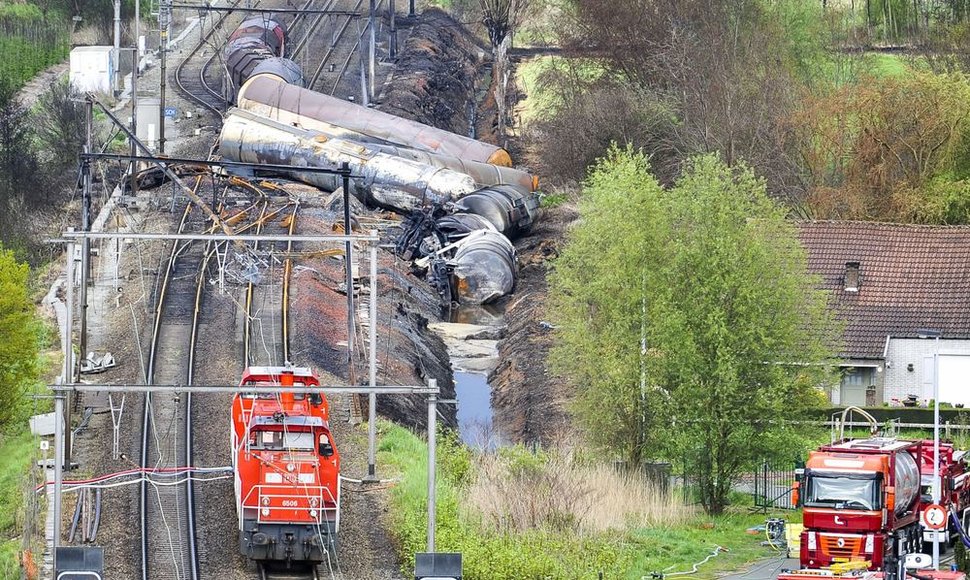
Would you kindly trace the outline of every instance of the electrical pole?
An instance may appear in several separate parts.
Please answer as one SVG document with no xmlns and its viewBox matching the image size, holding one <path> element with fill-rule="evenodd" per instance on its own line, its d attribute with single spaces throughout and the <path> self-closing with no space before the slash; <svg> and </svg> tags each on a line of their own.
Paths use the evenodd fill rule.
<svg viewBox="0 0 970 580">
<path fill-rule="evenodd" d="M 372 243 L 370 249 L 370 285 L 369 326 L 369 385 L 372 389 L 376 389 L 376 345 L 377 341 L 376 334 L 378 316 L 377 311 L 377 277 L 378 243 Z M 371 391 L 368 396 L 368 472 L 364 481 L 377 482 L 376 469 L 376 391 Z M 372 230 L 370 235 L 377 236 L 377 230 Z"/>
<path fill-rule="evenodd" d="M 436 428 L 437 406 L 437 395 L 433 392 L 429 394 L 428 405 L 428 512 L 427 535 L 427 553 L 435 553 L 436 504 Z M 429 388 L 437 388 L 436 379 L 430 379 Z"/>
<path fill-rule="evenodd" d="M 160 44 L 159 48 L 160 56 L 160 89 L 158 154 L 164 154 L 165 138 L 165 112 L 166 72 L 166 60 L 168 48 L 168 32 L 170 13 L 169 0 L 161 0 L 159 14 L 160 36 Z"/>
<path fill-rule="evenodd" d="M 391 59 L 396 58 L 397 50 L 397 41 L 396 18 L 395 0 L 389 0 L 389 17 L 390 25 L 389 48 L 389 55 Z"/>
<path fill-rule="evenodd" d="M 408 17 L 411 18 L 415 16 L 415 0 L 409 0 L 409 12 Z"/>
<path fill-rule="evenodd" d="M 112 85 L 113 95 L 117 96 L 122 89 L 121 84 L 120 57 L 120 17 L 121 5 L 120 0 L 114 0 L 114 41 L 113 50 L 114 68 L 112 76 Z"/>
<path fill-rule="evenodd" d="M 346 280 L 348 327 L 348 378 L 351 385 L 356 385 L 354 358 L 355 346 L 355 327 L 352 261 L 352 240 L 346 239 L 345 246 Z M 349 174 L 349 164 L 345 162 L 341 164 L 344 208 L 344 234 L 349 236 L 352 232 L 350 209 Z"/>
<path fill-rule="evenodd" d="M 87 311 L 88 307 L 87 290 L 90 271 L 90 239 L 84 238 L 81 244 L 81 264 L 79 301 L 80 305 L 79 336 L 79 358 L 83 361 L 87 351 Z M 91 160 L 85 158 L 82 162 L 82 231 L 89 232 L 91 228 L 91 195 L 92 183 Z M 85 100 L 85 125 L 86 129 L 84 149 L 84 153 L 91 153 L 93 145 L 92 138 L 93 104 L 90 100 Z M 72 453 L 68 448 L 67 453 L 67 461 L 70 462 Z"/>
<path fill-rule="evenodd" d="M 134 51 L 134 63 L 131 81 L 131 104 L 132 108 L 131 119 L 131 132 L 133 136 L 137 136 L 137 80 L 140 66 L 141 48 L 140 32 L 139 28 L 140 14 L 140 0 L 136 0 L 135 5 L 134 40 L 135 44 Z M 133 160 L 130 166 L 130 195 L 137 195 L 137 163 Z M 138 152 L 134 137 L 130 141 L 130 154 L 132 158 L 136 157 Z"/>
<path fill-rule="evenodd" d="M 369 93 L 371 101 L 375 98 L 375 79 L 376 57 L 376 0 L 370 0 L 369 5 L 370 48 L 369 59 L 369 70 L 370 76 Z"/>
</svg>

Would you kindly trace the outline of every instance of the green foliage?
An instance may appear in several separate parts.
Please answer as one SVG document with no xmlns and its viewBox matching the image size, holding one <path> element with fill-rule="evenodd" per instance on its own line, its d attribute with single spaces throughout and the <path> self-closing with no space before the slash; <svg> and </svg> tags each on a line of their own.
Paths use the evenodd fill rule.
<svg viewBox="0 0 970 580">
<path fill-rule="evenodd" d="M 673 188 L 665 191 L 648 172 L 647 161 L 641 153 L 612 149 L 589 175 L 580 204 L 581 222 L 572 232 L 550 278 L 560 341 L 553 351 L 553 362 L 577 391 L 577 416 L 596 445 L 635 464 L 658 454 L 688 461 L 697 468 L 704 507 L 713 514 L 725 508 L 731 483 L 750 462 L 775 451 L 789 455 L 798 441 L 785 441 L 785 429 L 776 423 L 819 401 L 815 389 L 825 381 L 824 364 L 833 354 L 835 328 L 823 296 L 807 273 L 805 255 L 782 208 L 767 198 L 764 185 L 746 168 L 731 169 L 715 156 L 696 157 Z"/>
<path fill-rule="evenodd" d="M 69 53 L 69 31 L 66 22 L 36 18 L 35 9 L 4 10 L 0 12 L 0 82 L 15 90 L 19 88 L 36 74 L 51 65 L 65 60 Z"/>
<path fill-rule="evenodd" d="M 42 328 L 34 313 L 34 309 L 28 295 L 28 267 L 16 261 L 12 252 L 0 248 L 0 335 L 3 339 L 0 343 L 0 429 L 7 428 L 14 419 L 22 418 L 27 399 L 25 394 L 33 391 L 41 372 L 38 353 Z"/>
<path fill-rule="evenodd" d="M 17 558 L 21 545 L 22 526 L 27 515 L 24 511 L 24 494 L 30 493 L 27 478 L 27 474 L 37 454 L 37 439 L 24 427 L 18 433 L 0 438 L 0 532 L 4 538 L 12 538 L 0 542 L 0 577 L 7 578 L 18 577 L 20 566 Z"/>
<path fill-rule="evenodd" d="M 813 216 L 824 219 L 864 219 L 884 221 L 951 224 L 968 223 L 965 179 L 970 178 L 970 79 L 961 73 L 941 74 L 912 70 L 906 75 L 868 79 L 804 100 L 792 123 L 792 146 L 798 150 L 809 186 L 807 201 Z"/>
<path fill-rule="evenodd" d="M 436 541 L 438 551 L 458 551 L 463 553 L 464 577 L 470 580 L 501 580 L 559 578 L 565 579 L 594 577 L 598 571 L 605 571 L 606 577 L 619 578 L 633 566 L 634 551 L 613 536 L 587 538 L 538 530 L 512 535 L 487 530 L 462 514 L 462 482 L 466 480 L 470 463 L 467 449 L 444 438 L 444 443 L 439 442 L 439 466 Z M 383 424 L 379 447 L 382 462 L 388 462 L 402 472 L 402 481 L 392 490 L 393 524 L 403 561 L 402 566 L 405 572 L 413 571 L 413 553 L 424 551 L 426 538 L 426 478 L 427 447 L 405 428 Z"/>
<path fill-rule="evenodd" d="M 482 525 L 469 509 L 464 487 L 454 483 L 466 477 L 453 474 L 451 468 L 455 463 L 449 449 L 439 463 L 436 546 L 439 551 L 462 551 L 465 579 L 510 580 L 581 579 L 596 578 L 601 571 L 604 578 L 623 578 L 637 580 L 658 570 L 685 571 L 709 554 L 716 543 L 729 549 L 701 568 L 699 577 L 709 577 L 717 570 L 732 569 L 769 554 L 761 544 L 761 537 L 747 534 L 744 530 L 764 522 L 764 515 L 729 514 L 712 518 L 700 517 L 668 522 L 659 527 L 601 534 L 583 535 L 563 530 L 556 531 L 533 529 L 520 533 L 500 533 Z M 392 524 L 405 576 L 413 571 L 413 553 L 425 550 L 427 446 L 406 428 L 386 423 L 380 423 L 379 461 L 400 472 L 400 482 L 391 490 Z M 518 470 L 527 471 L 539 469 L 548 458 L 544 453 L 534 454 L 520 447 L 500 450 Z"/>
<path fill-rule="evenodd" d="M 654 417 L 663 417 L 663 410 L 651 405 L 652 399 L 640 397 L 640 342 L 644 287 L 658 283 L 651 251 L 663 243 L 660 233 L 666 228 L 661 187 L 649 172 L 649 164 L 643 153 L 612 148 L 589 175 L 579 202 L 582 223 L 569 233 L 569 242 L 556 262 L 551 281 L 560 345 L 551 352 L 551 361 L 568 376 L 576 387 L 577 413 L 597 444 L 637 464 L 649 457 L 661 446 L 663 437 L 658 430 L 650 428 Z"/>
</svg>

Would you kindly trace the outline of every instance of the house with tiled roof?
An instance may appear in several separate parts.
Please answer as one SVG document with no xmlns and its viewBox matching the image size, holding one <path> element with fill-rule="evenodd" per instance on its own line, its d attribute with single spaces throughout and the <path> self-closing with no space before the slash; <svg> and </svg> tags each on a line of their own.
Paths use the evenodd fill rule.
<svg viewBox="0 0 970 580">
<path fill-rule="evenodd" d="M 832 402 L 837 404 L 874 405 L 899 402 L 912 397 L 923 403 L 933 398 L 934 356 L 955 362 L 949 368 L 970 362 L 970 226 L 932 226 L 840 221 L 797 222 L 799 236 L 807 252 L 809 270 L 820 277 L 822 286 L 830 292 L 830 304 L 845 326 L 841 384 L 832 391 Z M 940 381 L 945 377 L 941 361 Z M 967 391 L 970 398 L 970 376 Z"/>
</svg>

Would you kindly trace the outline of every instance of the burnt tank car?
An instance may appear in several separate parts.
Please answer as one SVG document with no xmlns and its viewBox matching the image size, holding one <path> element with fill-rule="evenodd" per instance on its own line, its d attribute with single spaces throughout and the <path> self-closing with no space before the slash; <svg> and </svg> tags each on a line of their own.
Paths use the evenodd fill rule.
<svg viewBox="0 0 970 580">
<path fill-rule="evenodd" d="M 299 66 L 285 58 L 288 45 L 287 29 L 284 24 L 276 20 L 261 18 L 252 18 L 243 22 L 230 36 L 223 50 L 223 56 L 226 68 L 226 97 L 229 102 L 233 102 L 240 87 L 253 75 L 264 73 L 274 74 L 287 82 L 302 86 L 302 73 Z"/>
</svg>

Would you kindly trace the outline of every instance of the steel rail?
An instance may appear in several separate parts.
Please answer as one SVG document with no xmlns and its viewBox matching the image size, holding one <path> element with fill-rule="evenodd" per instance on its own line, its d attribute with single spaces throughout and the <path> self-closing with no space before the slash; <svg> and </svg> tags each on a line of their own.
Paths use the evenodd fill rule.
<svg viewBox="0 0 970 580">
<path fill-rule="evenodd" d="M 202 106 L 215 114 L 220 120 L 223 116 L 222 111 L 204 99 L 200 97 L 187 87 L 182 77 L 187 65 L 211 39 L 228 18 L 236 5 L 230 7 L 210 29 L 176 69 L 175 79 L 178 89 L 190 100 Z M 224 101 L 223 96 L 217 94 L 209 88 L 204 78 L 205 72 L 215 55 L 215 54 L 202 65 L 199 73 L 202 87 L 211 94 L 215 94 Z M 237 4 L 242 0 L 237 0 Z"/>
<path fill-rule="evenodd" d="M 251 280 L 247 285 L 245 304 L 244 311 L 245 315 L 244 326 L 244 348 L 243 357 L 244 367 L 250 366 L 251 355 L 250 351 L 252 336 L 252 309 L 254 290 L 254 284 Z M 259 218 L 256 223 L 256 233 L 258 236 L 262 228 L 269 203 L 268 199 L 260 190 L 263 200 Z M 259 239 L 253 242 L 253 252 L 258 250 Z"/>
<path fill-rule="evenodd" d="M 199 322 L 205 286 L 205 274 L 210 259 L 215 252 L 214 243 L 207 242 L 199 270 L 194 307 L 186 373 L 186 380 L 189 385 L 194 384 L 195 355 L 198 338 Z M 189 476 L 186 480 L 186 499 L 188 532 L 190 540 L 189 544 L 190 560 L 192 568 L 192 578 L 197 580 L 200 576 L 198 553 L 196 541 L 195 495 L 194 482 L 191 476 L 193 472 L 189 471 Z M 187 393 L 185 419 L 186 424 L 185 439 L 185 465 L 195 465 L 193 449 L 194 444 L 192 423 L 193 419 L 192 393 Z"/>
<path fill-rule="evenodd" d="M 330 45 L 307 85 L 308 88 L 313 89 L 320 77 L 325 66 L 333 54 L 339 41 L 345 33 L 354 17 L 349 17 L 340 29 L 335 39 L 331 41 Z M 364 0 L 358 0 L 355 9 L 360 9 Z M 346 65 L 339 74 L 338 79 L 346 72 Z M 351 49 L 351 56 L 355 50 Z M 329 92 L 332 95 L 334 91 Z"/>
<path fill-rule="evenodd" d="M 340 82 L 346 73 L 355 54 L 360 50 L 361 42 L 367 31 L 366 25 L 357 37 L 355 42 L 348 53 L 348 55 L 342 66 L 332 87 L 329 92 L 331 96 L 335 94 Z M 364 0 L 358 0 L 358 7 L 362 6 Z M 377 8 L 378 10 L 382 2 L 378 0 Z"/>
<path fill-rule="evenodd" d="M 149 385 L 154 382 L 155 364 L 157 352 L 163 308 L 171 275 L 179 248 L 179 240 L 172 240 L 170 255 L 163 279 L 156 308 L 145 379 Z M 150 575 L 148 562 L 149 554 L 148 511 L 148 482 L 145 478 L 140 484 L 140 496 L 139 503 L 141 538 L 141 572 L 142 580 L 148 580 Z M 141 458 L 140 462 L 143 469 L 148 467 L 149 447 L 149 436 L 151 428 L 151 391 L 145 395 L 142 425 Z M 188 203 L 178 226 L 178 233 L 182 232 L 193 207 Z M 202 180 L 200 176 L 196 182 L 196 191 Z"/>
<path fill-rule="evenodd" d="M 290 279 L 293 261 L 292 256 L 292 240 L 287 241 L 286 257 L 284 261 L 283 283 L 282 296 L 282 337 L 283 361 L 290 361 L 289 338 L 289 299 Z M 290 236 L 294 235 L 297 213 L 299 209 L 299 201 L 294 204 L 293 212 L 290 217 L 288 232 Z"/>
<path fill-rule="evenodd" d="M 323 19 L 327 14 L 327 10 L 333 6 L 337 0 L 329 0 L 325 8 L 319 12 L 310 12 L 309 6 L 313 3 L 314 0 L 308 0 L 307 2 L 294 19 L 294 24 L 302 17 L 304 19 L 311 15 L 315 15 L 314 19 L 310 24 L 291 54 L 290 58 L 295 61 L 297 56 L 302 52 L 311 37 Z M 294 28 L 291 23 L 291 30 Z"/>
</svg>

